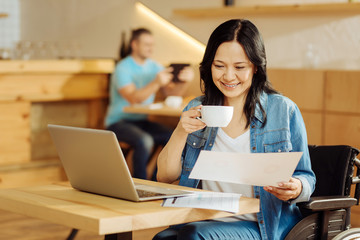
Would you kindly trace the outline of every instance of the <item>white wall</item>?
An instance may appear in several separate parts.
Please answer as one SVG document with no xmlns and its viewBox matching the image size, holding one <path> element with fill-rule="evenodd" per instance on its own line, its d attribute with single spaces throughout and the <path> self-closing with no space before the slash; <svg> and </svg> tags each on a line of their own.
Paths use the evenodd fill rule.
<svg viewBox="0 0 360 240">
<path fill-rule="evenodd" d="M 56 43 L 59 51 L 58 55 L 64 56 L 64 48 L 69 47 L 74 48 L 73 45 L 80 45 L 80 57 L 91 58 L 101 57 L 108 58 L 117 58 L 120 42 L 121 32 L 125 30 L 127 39 L 130 37 L 131 29 L 142 27 L 147 27 L 153 32 L 156 42 L 153 59 L 165 64 L 172 62 L 187 62 L 196 63 L 200 62 L 203 52 L 200 52 L 179 39 L 176 35 L 171 34 L 148 17 L 135 9 L 135 0 L 21 0 L 21 10 L 22 14 L 21 29 L 21 39 L 24 41 L 30 41 L 35 42 L 42 41 Z"/>
<path fill-rule="evenodd" d="M 20 26 L 19 28 L 20 22 L 20 12 L 19 1 L 17 0 L 0 0 L 0 13 L 6 13 L 8 16 L 5 18 L 0 18 L 0 49 L 8 49 L 13 47 L 13 43 L 14 41 L 18 41 L 20 37 Z M 2 55 L 0 51 L 0 53 L 0 58 Z"/>
<path fill-rule="evenodd" d="M 159 23 L 151 17 L 142 11 L 137 5 L 135 13 L 133 20 L 133 28 L 141 27 L 145 27 L 151 30 L 155 39 L 155 47 L 153 57 L 156 60 L 166 65 L 170 63 L 183 62 L 188 62 L 194 64 L 198 64 L 201 60 L 203 56 L 205 45 L 200 42 L 201 47 L 197 47 L 193 40 L 189 40 L 181 34 L 177 34 L 173 32 L 174 27 L 171 23 L 171 27 L 164 26 L 164 24 Z M 184 30 L 185 34 L 187 31 L 185 28 Z M 196 43 L 200 41 L 195 40 Z"/>
<path fill-rule="evenodd" d="M 154 58 L 159 61 L 165 63 L 176 61 L 188 61 L 196 63 L 200 61 L 202 54 L 159 27 L 135 10 L 135 0 L 21 0 L 22 19 L 21 21 L 22 39 L 29 40 L 44 40 L 66 42 L 72 41 L 79 42 L 81 46 L 81 57 L 117 57 L 121 30 L 126 30 L 129 36 L 130 29 L 137 27 L 148 27 L 153 31 L 156 38 L 156 46 Z M 343 69 L 360 69 L 360 15 L 354 16 L 338 16 L 320 15 L 322 16 L 292 17 L 260 17 L 254 16 L 250 18 L 258 27 L 264 37 L 268 58 L 268 66 L 279 68 L 301 68 L 305 66 L 304 55 L 308 45 L 312 43 L 317 53 L 319 61 L 318 68 Z M 200 41 L 206 43 L 209 36 L 215 27 L 229 18 L 197 18 L 191 19 L 173 14 L 173 8 L 222 7 L 223 0 L 141 0 L 142 3 Z M 263 0 L 241 1 L 237 0 L 235 5 L 264 4 L 315 3 L 322 2 L 345 2 L 345 0 Z"/>
<path fill-rule="evenodd" d="M 360 14 L 356 16 L 337 16 L 329 15 L 297 17 L 293 16 L 281 17 L 261 17 L 253 16 L 248 19 L 254 22 L 262 33 L 265 43 L 267 54 L 269 67 L 280 68 L 301 68 L 305 66 L 304 54 L 309 44 L 312 44 L 318 55 L 318 68 L 343 69 L 360 69 Z M 201 41 L 206 43 L 209 36 L 215 27 L 229 18 L 205 18 L 201 19 L 197 18 L 190 19 L 180 16 L 174 15 L 172 11 L 176 8 L 217 7 L 221 6 L 223 1 L 217 0 L 199 0 L 195 1 L 191 0 L 174 1 L 162 0 L 141 0 L 144 4 L 189 33 Z M 273 0 L 254 0 L 252 1 L 235 1 L 235 5 L 266 4 L 316 3 L 331 2 L 348 2 L 345 0 Z"/>
<path fill-rule="evenodd" d="M 134 0 L 21 0 L 21 10 L 22 14 L 21 35 L 21 40 L 42 41 L 47 41 L 56 42 L 63 45 L 75 43 L 80 44 L 80 55 L 83 57 L 109 57 L 116 58 L 120 42 L 121 31 L 129 28 L 134 12 Z"/>
</svg>

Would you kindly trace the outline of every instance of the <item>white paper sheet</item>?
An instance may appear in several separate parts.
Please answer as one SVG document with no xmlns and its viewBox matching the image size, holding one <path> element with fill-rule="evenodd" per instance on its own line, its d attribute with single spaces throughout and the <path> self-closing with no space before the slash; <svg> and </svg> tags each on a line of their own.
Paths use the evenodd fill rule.
<svg viewBox="0 0 360 240">
<path fill-rule="evenodd" d="M 289 180 L 293 173 L 302 155 L 302 152 L 291 152 L 269 153 L 245 153 L 223 152 L 205 151 L 201 151 L 197 161 L 189 177 L 190 178 L 234 183 L 261 186 L 276 186 L 280 182 Z"/>
<path fill-rule="evenodd" d="M 214 192 L 194 192 L 195 194 L 189 196 L 170 198 L 164 200 L 162 206 L 167 207 L 186 207 L 197 208 L 210 209 L 231 212 L 236 214 L 239 210 L 239 202 L 241 194 L 230 193 Z"/>
</svg>

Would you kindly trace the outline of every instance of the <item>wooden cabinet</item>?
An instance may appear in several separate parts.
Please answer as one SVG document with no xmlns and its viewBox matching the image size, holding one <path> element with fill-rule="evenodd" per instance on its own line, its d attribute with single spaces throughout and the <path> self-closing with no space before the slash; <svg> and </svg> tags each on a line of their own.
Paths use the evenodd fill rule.
<svg viewBox="0 0 360 240">
<path fill-rule="evenodd" d="M 0 188 L 11 187 L 65 180 L 65 176 L 53 145 L 47 130 L 47 124 L 51 123 L 85 127 L 98 128 L 102 127 L 107 104 L 109 74 L 114 70 L 114 62 L 110 60 L 56 60 L 42 61 L 0 61 Z"/>
<path fill-rule="evenodd" d="M 360 88 L 360 71 L 327 71 L 326 74 L 325 103 L 325 107 L 326 111 L 333 112 L 339 112 L 351 114 L 352 113 L 356 114 L 360 114 L 360 96 L 359 92 Z"/>
<path fill-rule="evenodd" d="M 325 76 L 324 72 L 320 70 L 282 69 L 268 69 L 268 75 L 269 79 L 277 90 L 289 97 L 302 109 L 309 111 L 320 111 L 323 109 L 324 101 L 323 91 L 324 87 Z"/>
<path fill-rule="evenodd" d="M 23 101 L 0 101 L 0 164 L 3 165 L 25 163 L 30 161 L 30 130 L 29 132 L 30 124 L 30 103 Z"/>
<path fill-rule="evenodd" d="M 328 145 L 339 144 L 347 144 L 355 147 L 360 148 L 360 138 L 358 138 L 360 131 L 360 71 L 338 71 L 316 70 L 268 69 L 269 79 L 277 90 L 294 101 L 299 107 L 302 113 L 307 128 L 309 144 L 324 144 Z"/>
<path fill-rule="evenodd" d="M 323 140 L 323 133 L 322 129 L 324 125 L 323 120 L 324 116 L 323 112 L 324 108 L 324 95 L 325 75 L 324 71 L 318 70 L 285 69 L 268 69 L 268 76 L 276 90 L 288 97 L 296 103 L 300 109 L 302 113 L 307 130 L 309 144 L 322 144 Z"/>
<path fill-rule="evenodd" d="M 309 144 L 326 145 L 349 145 L 360 149 L 360 71 L 308 70 L 276 69 L 269 69 L 269 77 L 275 88 L 294 101 L 299 107 L 302 113 L 307 130 Z M 353 226 L 360 227 L 360 207 L 356 206 L 352 208 L 352 216 L 351 221 Z"/>
</svg>

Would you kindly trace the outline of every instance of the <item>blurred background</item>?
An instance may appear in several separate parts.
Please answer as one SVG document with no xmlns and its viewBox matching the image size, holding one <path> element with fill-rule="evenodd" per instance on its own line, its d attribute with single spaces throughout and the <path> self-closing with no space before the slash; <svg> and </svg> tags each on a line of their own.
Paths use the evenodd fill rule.
<svg viewBox="0 0 360 240">
<path fill-rule="evenodd" d="M 154 58 L 160 62 L 187 61 L 198 63 L 202 56 L 185 41 L 179 41 L 179 38 L 143 12 L 141 7 L 134 0 L 108 0 L 104 1 L 96 0 L 0 0 L 0 11 L 8 14 L 8 18 L 0 20 L 0 48 L 12 53 L 2 54 L 8 57 L 19 58 L 15 49 L 25 49 L 31 47 L 37 54 L 22 57 L 44 58 L 51 57 L 116 58 L 122 31 L 128 38 L 131 29 L 141 26 L 146 27 L 152 30 L 156 39 L 156 47 Z M 177 1 L 155 0 L 143 0 L 139 1 L 167 21 L 185 32 L 200 42 L 206 44 L 209 35 L 218 24 L 230 18 L 248 18 L 254 22 L 262 32 L 267 49 L 268 61 L 268 66 L 275 68 L 299 68 L 308 67 L 342 69 L 360 69 L 360 33 L 357 29 L 360 19 L 358 14 L 345 11 L 301 14 L 293 14 L 295 12 L 266 14 L 240 14 L 222 15 L 217 13 L 209 14 L 205 17 L 188 17 L 183 14 L 174 14 L 175 9 L 216 8 L 223 6 L 224 2 L 219 0 Z M 248 1 L 236 0 L 232 2 L 236 7 L 261 5 L 308 4 L 341 3 L 348 2 L 344 0 L 273 0 L 269 1 L 261 0 Z"/>
<path fill-rule="evenodd" d="M 132 28 L 145 27 L 152 31 L 155 39 L 154 60 L 166 66 L 171 63 L 190 63 L 195 72 L 195 80 L 184 97 L 190 99 L 201 94 L 198 67 L 201 61 L 207 41 L 212 31 L 221 23 L 232 18 L 248 18 L 259 28 L 264 40 L 267 54 L 269 77 L 275 88 L 296 102 L 302 112 L 308 133 L 308 144 L 330 145 L 347 144 L 360 149 L 360 1 L 348 0 L 193 0 L 140 0 L 0 0 L 0 188 L 6 188 L 67 180 L 46 127 L 48 123 L 95 128 L 103 128 L 103 122 L 108 102 L 108 84 L 120 52 L 129 40 Z M 352 210 L 352 224 L 360 227 L 360 208 L 355 206 Z M 179 117 L 160 117 L 155 120 L 174 127 Z"/>
</svg>

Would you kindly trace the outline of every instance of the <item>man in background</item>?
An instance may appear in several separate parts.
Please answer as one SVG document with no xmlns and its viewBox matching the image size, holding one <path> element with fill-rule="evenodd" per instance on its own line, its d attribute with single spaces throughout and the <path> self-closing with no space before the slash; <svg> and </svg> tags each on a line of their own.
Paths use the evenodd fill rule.
<svg viewBox="0 0 360 240">
<path fill-rule="evenodd" d="M 154 39 L 151 32 L 148 29 L 140 28 L 132 31 L 132 35 L 130 41 L 130 54 L 117 63 L 114 73 L 112 75 L 110 89 L 110 102 L 105 122 L 106 129 L 113 131 L 116 135 L 118 140 L 128 144 L 134 149 L 133 160 L 133 177 L 146 179 L 146 166 L 150 158 L 155 145 L 159 145 L 164 146 L 170 138 L 172 130 L 157 123 L 148 120 L 147 115 L 141 114 L 124 113 L 123 108 L 132 104 L 150 104 L 154 102 L 155 94 L 160 90 L 165 96 L 174 95 L 182 95 L 185 91 L 189 83 L 194 79 L 194 71 L 189 67 L 184 68 L 179 74 L 180 83 L 175 83 L 171 81 L 173 79 L 172 68 L 165 68 L 151 59 L 154 45 Z"/>
</svg>

